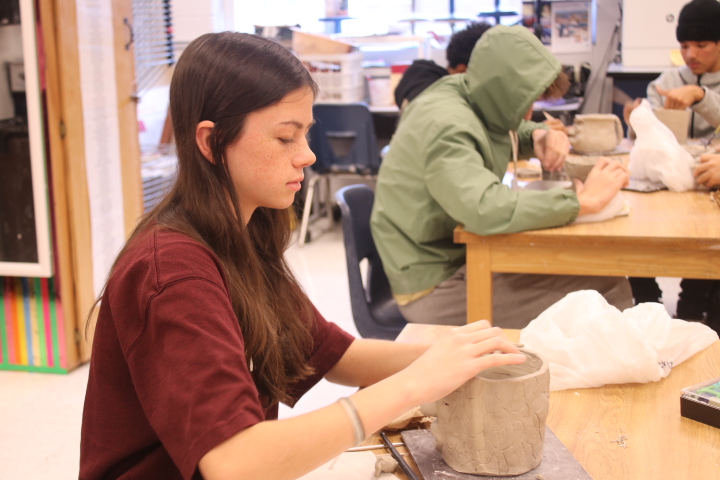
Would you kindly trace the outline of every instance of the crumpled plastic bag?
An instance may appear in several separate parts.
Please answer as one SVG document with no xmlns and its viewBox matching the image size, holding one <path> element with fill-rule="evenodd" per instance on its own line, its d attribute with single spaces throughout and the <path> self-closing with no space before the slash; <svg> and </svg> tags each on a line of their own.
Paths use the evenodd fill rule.
<svg viewBox="0 0 720 480">
<path fill-rule="evenodd" d="M 663 183 L 669 190 L 677 192 L 692 190 L 696 188 L 696 182 L 692 173 L 694 162 L 692 155 L 679 144 L 671 130 L 656 117 L 648 101 L 644 99 L 639 106 L 632 111 L 629 121 L 636 135 L 636 139 L 630 153 L 630 159 L 629 168 L 633 179 L 640 182 Z"/>
<path fill-rule="evenodd" d="M 669 375 L 672 368 L 718 340 L 718 334 L 703 324 L 670 318 L 664 307 L 658 303 L 644 303 L 621 312 L 607 302 L 601 294 L 592 290 L 582 290 L 569 294 L 546 310 L 521 331 L 520 341 L 525 347 L 542 355 L 549 363 L 551 375 L 550 391 L 577 388 L 590 388 L 607 384 L 646 383 L 659 380 Z"/>
</svg>

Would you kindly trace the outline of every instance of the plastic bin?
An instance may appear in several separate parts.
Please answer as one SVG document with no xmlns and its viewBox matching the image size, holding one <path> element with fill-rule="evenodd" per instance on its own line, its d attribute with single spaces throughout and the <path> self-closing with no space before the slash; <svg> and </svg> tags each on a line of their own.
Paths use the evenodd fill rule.
<svg viewBox="0 0 720 480">
<path fill-rule="evenodd" d="M 298 57 L 314 78 L 320 88 L 316 103 L 351 103 L 363 101 L 366 95 L 364 72 L 362 66 L 363 56 L 362 52 L 353 52 L 345 54 L 303 54 Z"/>
</svg>

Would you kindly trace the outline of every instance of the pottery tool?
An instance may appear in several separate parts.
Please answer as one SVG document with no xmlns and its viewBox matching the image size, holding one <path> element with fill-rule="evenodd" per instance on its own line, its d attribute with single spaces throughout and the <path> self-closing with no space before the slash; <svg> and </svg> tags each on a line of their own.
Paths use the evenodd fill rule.
<svg viewBox="0 0 720 480">
<path fill-rule="evenodd" d="M 388 447 L 384 444 L 380 444 L 376 445 L 371 445 L 355 447 L 350 448 L 345 451 L 349 452 L 354 452 L 370 450 L 383 448 L 387 448 Z M 391 444 L 394 446 L 404 446 L 404 442 L 396 442 Z"/>
<path fill-rule="evenodd" d="M 408 478 L 410 480 L 420 480 L 416 473 L 412 469 L 409 465 L 403 458 L 401 454 L 395 448 L 392 443 L 384 432 L 380 432 L 380 436 L 387 447 L 390 451 L 393 457 L 398 463 L 402 470 Z"/>
</svg>

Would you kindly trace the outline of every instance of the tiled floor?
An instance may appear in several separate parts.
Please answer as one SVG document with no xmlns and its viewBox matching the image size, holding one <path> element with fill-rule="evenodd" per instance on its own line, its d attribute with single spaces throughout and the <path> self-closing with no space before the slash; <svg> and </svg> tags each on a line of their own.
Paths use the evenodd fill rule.
<svg viewBox="0 0 720 480">
<path fill-rule="evenodd" d="M 0 371 L 0 480 L 68 480 L 77 478 L 82 407 L 88 371 L 86 365 L 66 375 L 58 375 Z M 308 294 L 326 318 L 335 322 L 352 334 L 357 335 L 352 319 L 348 293 L 344 252 L 341 229 L 336 224 L 333 229 L 316 238 L 302 249 L 293 246 L 288 253 L 289 261 Z M 323 381 L 302 399 L 294 409 L 282 408 L 280 412 L 281 418 L 302 413 L 330 403 L 354 390 L 350 388 L 337 386 Z M 666 306 L 672 315 L 677 294 L 677 279 L 661 279 L 660 283 L 665 293 Z"/>
</svg>

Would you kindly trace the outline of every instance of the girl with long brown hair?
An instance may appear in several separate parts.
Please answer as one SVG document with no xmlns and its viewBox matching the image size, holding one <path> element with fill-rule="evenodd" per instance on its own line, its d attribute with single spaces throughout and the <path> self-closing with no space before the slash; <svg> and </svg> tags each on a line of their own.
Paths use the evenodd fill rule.
<svg viewBox="0 0 720 480">
<path fill-rule="evenodd" d="M 161 203 L 143 218 L 117 258 L 103 292 L 95 334 L 82 428 L 80 479 L 119 478 L 294 479 L 331 459 L 412 407 L 441 398 L 484 369 L 524 361 L 515 346 L 485 321 L 461 327 L 433 346 L 355 339 L 324 319 L 306 297 L 282 256 L 291 239 L 290 207 L 303 179 L 303 168 L 315 162 L 305 137 L 313 122 L 312 107 L 317 87 L 301 63 L 283 46 L 252 35 L 226 32 L 201 36 L 189 45 L 177 63 L 169 93 L 178 157 L 177 182 Z M 323 377 L 333 382 L 365 388 L 318 411 L 277 421 L 277 402 L 291 404 Z"/>
</svg>

